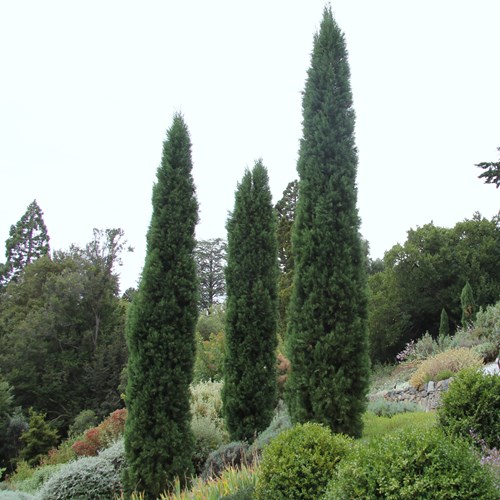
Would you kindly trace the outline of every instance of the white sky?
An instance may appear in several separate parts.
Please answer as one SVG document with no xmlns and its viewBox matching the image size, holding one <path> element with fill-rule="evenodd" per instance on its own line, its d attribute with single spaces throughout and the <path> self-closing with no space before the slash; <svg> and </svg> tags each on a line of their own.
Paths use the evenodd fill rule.
<svg viewBox="0 0 500 500">
<path fill-rule="evenodd" d="M 42 206 L 53 249 L 67 249 L 72 242 L 83 245 L 92 238 L 92 228 L 122 227 L 135 252 L 124 257 L 122 289 L 136 285 L 145 255 L 145 237 L 151 214 L 151 194 L 166 132 L 175 111 L 182 111 L 191 134 L 195 181 L 201 210 L 197 238 L 225 237 L 225 222 L 234 202 L 234 191 L 245 169 L 261 156 L 268 169 L 275 202 L 279 199 L 288 182 L 296 178 L 296 162 L 301 132 L 301 99 L 315 30 L 319 29 L 324 0 L 275 0 L 105 1 L 0 0 L 0 261 L 10 226 L 18 221 L 33 198 Z M 407 230 L 430 222 L 449 227 L 478 211 L 490 219 L 500 208 L 500 191 L 478 179 L 477 162 L 498 160 L 496 147 L 500 145 L 500 2 L 496 0 L 333 0 L 332 10 L 346 37 L 357 120 L 356 135 L 359 152 L 358 199 L 363 234 L 370 242 L 372 257 L 379 257 L 396 243 L 405 241 Z"/>
</svg>

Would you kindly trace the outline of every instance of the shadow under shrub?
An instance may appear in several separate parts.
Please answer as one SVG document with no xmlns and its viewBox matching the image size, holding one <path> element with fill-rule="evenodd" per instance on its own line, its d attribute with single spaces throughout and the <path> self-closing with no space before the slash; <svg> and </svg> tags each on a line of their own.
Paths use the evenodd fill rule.
<svg viewBox="0 0 500 500">
<path fill-rule="evenodd" d="M 441 405 L 438 409 L 438 422 L 445 432 L 453 436 L 470 437 L 471 430 L 478 438 L 483 440 L 488 447 L 500 449 L 500 376 L 493 374 L 487 374 L 480 370 L 464 370 L 454 378 L 448 389 L 442 396 Z"/>
<path fill-rule="evenodd" d="M 343 500 L 353 498 L 418 499 L 428 499 L 445 498 L 494 500 L 500 498 L 499 492 L 495 487 L 493 477 L 489 469 L 482 466 L 477 455 L 466 440 L 458 439 L 452 441 L 436 427 L 425 431 L 408 429 L 358 445 L 354 451 L 340 463 L 329 484 L 324 498 L 330 500 Z"/>
<path fill-rule="evenodd" d="M 328 428 L 316 423 L 306 423 L 297 425 L 283 432 L 277 437 L 264 449 L 258 473 L 256 492 L 256 498 L 263 500 L 288 499 L 306 499 L 319 498 L 323 493 L 337 465 L 348 453 L 353 445 L 352 439 L 342 435 L 334 435 Z"/>
</svg>

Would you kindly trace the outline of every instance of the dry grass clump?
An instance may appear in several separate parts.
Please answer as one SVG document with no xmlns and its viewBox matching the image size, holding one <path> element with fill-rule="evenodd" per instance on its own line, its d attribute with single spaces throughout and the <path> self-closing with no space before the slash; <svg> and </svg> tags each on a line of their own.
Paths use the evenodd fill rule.
<svg viewBox="0 0 500 500">
<path fill-rule="evenodd" d="M 431 380 L 435 380 L 438 374 L 444 371 L 449 371 L 456 373 L 465 368 L 479 368 L 484 364 L 481 356 L 472 350 L 465 348 L 456 348 L 435 355 L 423 361 L 408 382 L 415 388 L 421 388 L 427 382 Z"/>
</svg>

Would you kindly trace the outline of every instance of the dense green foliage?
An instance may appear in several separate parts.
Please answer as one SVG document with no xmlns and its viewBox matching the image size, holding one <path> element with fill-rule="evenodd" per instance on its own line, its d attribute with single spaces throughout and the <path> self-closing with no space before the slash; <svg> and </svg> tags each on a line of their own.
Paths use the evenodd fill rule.
<svg viewBox="0 0 500 500">
<path fill-rule="evenodd" d="M 46 226 L 43 219 L 43 213 L 35 199 L 28 207 L 26 212 L 18 222 L 10 227 L 9 237 L 6 241 L 6 255 L 7 259 L 5 265 L 0 265 L 0 286 L 5 284 L 11 280 L 16 280 L 24 268 L 29 264 L 39 258 L 49 254 L 49 238 Z"/>
<path fill-rule="evenodd" d="M 476 308 L 483 307 L 496 302 L 500 294 L 500 221 L 497 215 L 490 221 L 476 213 L 472 219 L 457 223 L 453 228 L 436 227 L 431 223 L 418 228 L 409 230 L 406 242 L 402 245 L 396 245 L 386 252 L 384 259 L 384 270 L 369 277 L 369 327 L 372 361 L 392 361 L 410 340 L 419 338 L 428 330 L 433 337 L 438 335 L 442 308 L 446 308 L 452 333 L 461 324 L 462 310 L 460 296 L 467 280 L 473 289 Z"/>
<path fill-rule="evenodd" d="M 298 161 L 299 195 L 292 239 L 295 272 L 287 336 L 291 372 L 288 379 L 287 399 L 293 422 L 316 421 L 328 425 L 332 430 L 358 436 L 362 428 L 361 416 L 366 404 L 365 397 L 368 387 L 369 367 L 366 326 L 366 263 L 358 230 L 359 220 L 356 205 L 357 193 L 355 183 L 357 167 L 357 157 L 354 139 L 354 115 L 350 85 L 350 75 L 344 38 L 334 19 L 330 9 L 326 7 L 319 33 L 315 36 L 312 58 L 303 98 L 303 132 Z"/>
<path fill-rule="evenodd" d="M 193 438 L 190 425 L 189 400 L 195 353 L 195 329 L 197 317 L 197 291 L 196 264 L 193 256 L 195 245 L 194 232 L 198 217 L 198 207 L 192 175 L 191 144 L 188 131 L 182 116 L 176 114 L 164 142 L 162 162 L 158 170 L 152 198 L 153 212 L 147 236 L 147 253 L 139 289 L 130 308 L 127 326 L 127 340 L 129 351 L 127 398 L 128 415 L 125 436 L 125 446 L 128 465 L 123 478 L 127 496 L 135 490 L 144 493 L 146 498 L 156 498 L 177 475 L 184 481 L 192 472 Z"/>
<path fill-rule="evenodd" d="M 337 465 L 348 453 L 353 444 L 350 438 L 340 435 L 334 435 L 328 428 L 316 423 L 297 424 L 291 429 L 285 431 L 272 441 L 264 450 L 258 473 L 258 478 L 256 492 L 256 498 L 261 500 L 276 499 L 308 499 L 319 498 L 324 491 Z"/>
<path fill-rule="evenodd" d="M 479 370 L 464 370 L 455 377 L 448 390 L 442 396 L 442 405 L 438 408 L 439 423 L 446 433 L 452 436 L 470 437 L 471 431 L 491 448 L 500 449 L 500 377 L 494 374 L 486 374 Z"/>
<path fill-rule="evenodd" d="M 267 427 L 272 418 L 273 410 L 276 403 L 276 348 L 277 344 L 276 323 L 278 265 L 277 257 L 276 226 L 267 172 L 262 162 L 258 161 L 251 172 L 247 170 L 236 192 L 234 209 L 227 223 L 228 237 L 228 249 L 226 275 L 227 291 L 226 355 L 224 362 L 224 376 L 223 399 L 227 428 L 233 440 L 250 440 Z"/>
<path fill-rule="evenodd" d="M 124 330 L 126 305 L 118 296 L 118 278 L 114 271 L 124 247 L 123 231 L 117 228 L 104 231 L 95 230 L 93 239 L 84 249 L 74 246 L 67 252 L 55 252 L 52 258 L 43 256 L 25 267 L 22 272 L 22 279 L 11 280 L 0 295 L 0 370 L 13 388 L 16 405 L 22 406 L 25 411 L 30 407 L 45 413 L 50 420 L 55 420 L 63 435 L 74 418 L 84 409 L 91 409 L 101 418 L 122 404 L 118 388 L 121 373 L 127 357 Z"/>
<path fill-rule="evenodd" d="M 198 277 L 200 285 L 199 304 L 200 311 L 210 314 L 213 307 L 224 300 L 225 292 L 225 286 L 224 267 L 226 259 L 226 242 L 220 238 L 214 238 L 216 239 L 202 240 L 197 241 L 195 249 L 195 258 L 197 266 Z"/>
<path fill-rule="evenodd" d="M 351 454 L 341 461 L 330 482 L 324 498 L 333 500 L 380 498 L 397 500 L 412 499 L 473 499 L 491 500 L 500 498 L 499 492 L 495 487 L 489 470 L 482 466 L 478 457 L 464 440 L 451 440 L 434 428 L 426 431 L 411 429 L 406 429 L 393 434 L 384 436 L 364 444 L 359 444 Z"/>
</svg>

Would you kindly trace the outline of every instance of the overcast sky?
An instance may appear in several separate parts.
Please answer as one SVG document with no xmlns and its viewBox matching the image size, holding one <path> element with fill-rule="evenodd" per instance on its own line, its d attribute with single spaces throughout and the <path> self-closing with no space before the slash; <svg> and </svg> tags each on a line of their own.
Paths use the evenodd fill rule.
<svg viewBox="0 0 500 500">
<path fill-rule="evenodd" d="M 324 0 L 280 0 L 102 1 L 0 1 L 0 260 L 10 225 L 16 223 L 34 198 L 41 205 L 53 249 L 67 249 L 72 242 L 83 245 L 92 238 L 92 228 L 122 227 L 135 252 L 126 256 L 121 271 L 123 289 L 136 285 L 145 257 L 145 238 L 151 214 L 151 195 L 165 134 L 175 112 L 182 112 L 191 134 L 195 181 L 201 210 L 197 238 L 225 237 L 226 214 L 233 207 L 236 184 L 260 156 L 268 169 L 274 201 L 279 199 L 288 182 L 296 178 L 296 163 L 301 133 L 301 99 L 315 31 L 320 27 Z M 380 257 L 395 244 L 406 240 L 406 230 L 429 223 L 449 227 L 478 211 L 490 219 L 500 208 L 500 191 L 478 179 L 477 162 L 499 160 L 496 147 L 500 145 L 500 2 L 496 0 L 335 0 L 331 8 L 345 36 L 349 55 L 356 121 L 356 140 L 359 152 L 358 203 L 364 237 L 369 240 L 372 258 Z"/>
</svg>

